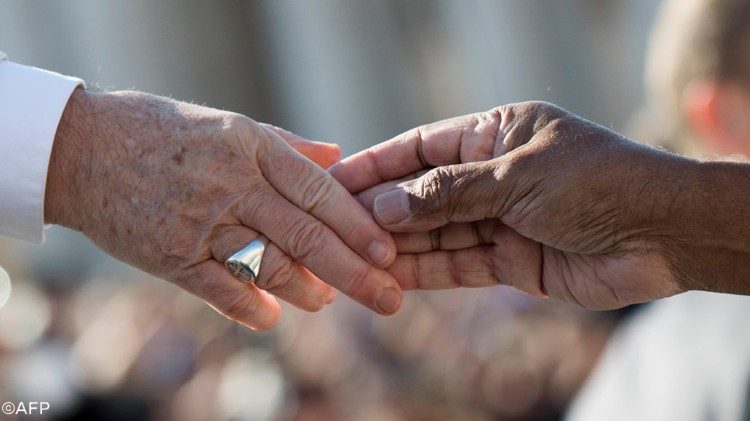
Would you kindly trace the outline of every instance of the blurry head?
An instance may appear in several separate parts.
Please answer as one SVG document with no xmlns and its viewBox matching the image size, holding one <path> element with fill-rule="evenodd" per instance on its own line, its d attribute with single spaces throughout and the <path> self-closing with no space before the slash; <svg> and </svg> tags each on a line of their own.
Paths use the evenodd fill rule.
<svg viewBox="0 0 750 421">
<path fill-rule="evenodd" d="M 750 0 L 666 0 L 652 35 L 647 59 L 646 78 L 650 120 L 657 128 L 656 140 L 664 146 L 685 153 L 703 153 L 750 156 Z"/>
</svg>

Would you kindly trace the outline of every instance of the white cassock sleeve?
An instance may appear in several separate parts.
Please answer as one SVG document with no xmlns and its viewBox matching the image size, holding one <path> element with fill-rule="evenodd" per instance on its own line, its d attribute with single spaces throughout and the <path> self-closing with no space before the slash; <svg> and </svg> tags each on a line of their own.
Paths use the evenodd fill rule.
<svg viewBox="0 0 750 421">
<path fill-rule="evenodd" d="M 0 235 L 12 237 L 31 242 L 42 243 L 44 236 L 44 199 L 48 166 L 54 137 L 63 111 L 74 89 L 84 83 L 79 79 L 65 76 L 51 72 L 6 61 L 4 53 L 0 52 Z"/>
</svg>

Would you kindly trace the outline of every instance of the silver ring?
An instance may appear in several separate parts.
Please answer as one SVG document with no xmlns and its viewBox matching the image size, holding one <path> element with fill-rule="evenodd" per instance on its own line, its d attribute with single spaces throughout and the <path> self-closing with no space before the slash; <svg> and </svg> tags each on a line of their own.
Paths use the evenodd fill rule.
<svg viewBox="0 0 750 421">
<path fill-rule="evenodd" d="M 227 270 L 237 279 L 243 282 L 252 283 L 256 281 L 258 275 L 261 262 L 265 249 L 269 241 L 265 236 L 260 235 L 245 247 L 229 257 L 225 263 Z"/>
</svg>

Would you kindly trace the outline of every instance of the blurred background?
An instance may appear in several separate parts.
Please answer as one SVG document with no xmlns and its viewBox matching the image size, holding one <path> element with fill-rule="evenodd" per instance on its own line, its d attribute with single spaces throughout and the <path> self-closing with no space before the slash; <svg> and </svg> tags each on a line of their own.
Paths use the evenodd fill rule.
<svg viewBox="0 0 750 421">
<path fill-rule="evenodd" d="M 335 304 L 312 316 L 287 306 L 279 326 L 268 333 L 250 333 L 221 318 L 196 298 L 109 258 L 76 233 L 52 227 L 43 247 L 1 239 L 0 262 L 13 279 L 13 296 L 0 313 L 0 400 L 49 401 L 57 419 L 336 420 L 559 420 L 597 361 L 611 332 L 628 312 L 588 312 L 568 305 L 537 300 L 504 287 L 481 290 L 409 293 L 402 312 L 389 318 L 375 316 L 341 296 Z M 0 3 L 0 47 L 14 61 L 84 78 L 90 88 L 141 90 L 234 111 L 292 130 L 305 137 L 339 143 L 347 155 L 421 124 L 521 100 L 544 99 L 621 132 L 644 101 L 644 56 L 659 0 L 569 0 L 356 1 L 340 0 L 213 1 L 75 0 L 64 2 L 7 0 Z"/>
</svg>

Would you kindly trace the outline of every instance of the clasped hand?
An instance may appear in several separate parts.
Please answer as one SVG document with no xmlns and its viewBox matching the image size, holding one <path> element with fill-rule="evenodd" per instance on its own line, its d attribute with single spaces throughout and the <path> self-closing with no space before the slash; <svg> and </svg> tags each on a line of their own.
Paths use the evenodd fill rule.
<svg viewBox="0 0 750 421">
<path fill-rule="evenodd" d="M 676 268 L 687 267 L 682 254 L 668 246 L 679 231 L 671 219 L 674 203 L 659 195 L 686 184 L 689 160 L 641 145 L 547 103 L 530 102 L 504 106 L 482 113 L 460 117 L 420 127 L 353 156 L 333 166 L 330 171 L 376 217 L 381 226 L 393 232 L 399 255 L 388 269 L 405 289 L 433 289 L 507 284 L 533 295 L 551 297 L 594 309 L 611 309 L 673 295 L 687 288 L 679 283 Z"/>
<path fill-rule="evenodd" d="M 324 169 L 340 158 L 337 146 L 308 141 L 276 127 L 260 124 L 240 115 L 133 92 L 98 94 L 77 90 L 66 109 L 55 141 L 47 189 L 45 221 L 80 230 L 111 255 L 178 285 L 201 298 L 229 318 L 257 330 L 272 327 L 281 313 L 274 296 L 313 312 L 333 300 L 333 287 L 381 314 L 394 313 L 402 303 L 402 290 L 510 285 L 529 293 L 575 302 L 589 308 L 612 308 L 671 295 L 686 289 L 674 270 L 683 256 L 665 243 L 672 233 L 668 220 L 675 201 L 665 202 L 653 183 L 682 183 L 676 168 L 685 168 L 685 159 L 643 147 L 613 132 L 545 103 L 517 104 L 420 127 Z M 262 234 L 270 239 L 255 285 L 238 282 L 223 268 L 223 261 Z"/>
</svg>

